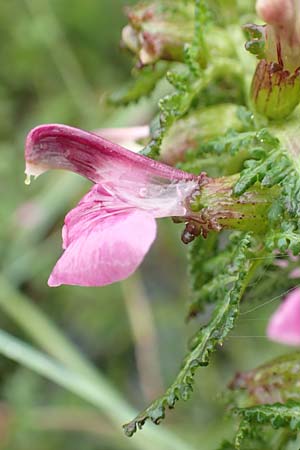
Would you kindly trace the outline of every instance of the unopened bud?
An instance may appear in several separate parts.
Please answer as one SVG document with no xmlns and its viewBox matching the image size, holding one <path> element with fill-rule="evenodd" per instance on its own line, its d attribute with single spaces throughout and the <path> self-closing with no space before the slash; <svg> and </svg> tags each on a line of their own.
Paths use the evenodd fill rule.
<svg viewBox="0 0 300 450">
<path fill-rule="evenodd" d="M 160 2 L 141 3 L 126 9 L 129 24 L 123 29 L 122 36 L 122 43 L 137 55 L 142 65 L 151 64 L 161 59 L 166 60 L 183 61 L 185 44 L 192 42 L 194 30 L 194 12 L 192 3 L 184 5 L 176 5 L 171 1 L 166 1 Z"/>
<path fill-rule="evenodd" d="M 300 0 L 258 0 L 256 4 L 257 14 L 267 23 L 264 26 L 248 25 L 245 28 L 249 35 L 249 40 L 246 44 L 246 48 L 252 53 L 256 54 L 258 58 L 262 60 L 258 66 L 253 79 L 252 90 L 252 96 L 256 108 L 258 112 L 272 119 L 280 119 L 285 117 L 291 113 L 300 101 Z"/>
<path fill-rule="evenodd" d="M 220 135 L 223 135 L 229 129 L 233 129 L 237 131 L 241 131 L 243 127 L 243 123 L 238 116 L 238 106 L 228 103 L 210 106 L 203 109 L 193 110 L 183 118 L 176 121 L 168 131 L 162 143 L 161 152 L 161 159 L 168 164 L 172 165 L 185 160 L 186 153 L 192 151 L 199 149 L 200 145 Z M 221 116 L 223 120 L 219 120 Z"/>
<path fill-rule="evenodd" d="M 152 64 L 159 60 L 175 61 L 182 62 L 186 59 L 186 49 L 194 42 L 195 28 L 195 6 L 194 1 L 181 2 L 172 0 L 156 0 L 158 1 L 142 2 L 126 9 L 127 18 L 129 23 L 122 31 L 122 44 L 134 53 L 139 59 L 140 65 L 145 65 Z M 205 44 L 203 49 L 199 42 L 199 63 L 203 64 L 208 52 L 211 58 L 231 56 L 234 54 L 231 37 L 225 30 L 211 24 L 205 24 Z"/>
<path fill-rule="evenodd" d="M 298 69 L 292 74 L 276 63 L 269 63 L 265 60 L 262 60 L 258 65 L 253 79 L 252 88 L 252 97 L 257 111 L 262 114 L 271 119 L 278 119 L 286 117 L 293 111 L 300 101 L 300 71 Z"/>
<path fill-rule="evenodd" d="M 269 24 L 286 28 L 293 22 L 294 18 L 294 4 L 299 2 L 292 0 L 257 0 L 256 7 L 257 14 L 267 23 Z"/>
</svg>

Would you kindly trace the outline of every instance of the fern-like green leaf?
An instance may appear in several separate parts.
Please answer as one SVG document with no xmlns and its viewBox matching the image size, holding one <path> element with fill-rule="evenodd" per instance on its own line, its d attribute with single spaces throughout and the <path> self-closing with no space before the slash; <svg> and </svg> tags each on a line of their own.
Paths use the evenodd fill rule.
<svg viewBox="0 0 300 450">
<path fill-rule="evenodd" d="M 189 317 L 195 316 L 203 310 L 205 304 L 210 303 L 215 303 L 223 297 L 225 287 L 231 285 L 236 279 L 235 268 L 236 250 L 242 233 L 237 232 L 232 234 L 228 243 L 223 250 L 218 249 L 218 235 L 211 233 L 206 240 L 200 237 L 193 242 L 190 247 L 188 262 L 188 268 L 192 293 L 192 300 L 189 307 Z"/>
<path fill-rule="evenodd" d="M 165 412 L 166 408 L 173 408 L 178 400 L 187 400 L 192 392 L 195 372 L 198 367 L 204 366 L 208 365 L 211 353 L 215 350 L 217 346 L 222 344 L 229 331 L 232 329 L 239 310 L 239 302 L 247 284 L 249 271 L 251 267 L 250 254 L 251 236 L 248 234 L 240 238 L 240 242 L 236 249 L 232 272 L 234 279 L 231 284 L 224 293 L 223 297 L 219 300 L 208 324 L 201 328 L 191 341 L 190 350 L 185 359 L 181 369 L 175 380 L 163 396 L 154 402 L 133 420 L 124 426 L 126 435 L 131 436 L 136 432 L 137 428 L 141 428 L 149 418 L 153 423 L 158 424 L 165 416 Z"/>
<path fill-rule="evenodd" d="M 189 313 L 189 316 L 194 315 L 198 311 L 202 309 L 201 307 L 202 305 L 201 296 L 199 296 L 199 292 L 205 283 L 209 281 L 211 274 L 211 270 L 205 270 L 203 266 L 203 262 L 211 259 L 215 254 L 217 244 L 218 236 L 216 233 L 210 233 L 207 239 L 200 237 L 195 240 L 189 247 L 188 260 L 188 272 L 189 276 L 192 295 L 193 297 Z M 193 311 L 192 305 L 196 304 L 196 302 L 198 306 L 197 311 Z"/>
<path fill-rule="evenodd" d="M 260 405 L 252 407 L 236 409 L 235 413 L 241 417 L 242 419 L 239 429 L 237 433 L 235 442 L 236 448 L 240 448 L 242 442 L 247 436 L 251 435 L 252 430 L 258 425 L 270 425 L 273 429 L 286 428 L 292 430 L 290 431 L 300 430 L 300 403 L 293 401 L 289 401 L 284 404 L 278 403 L 270 405 Z"/>
<path fill-rule="evenodd" d="M 206 25 L 208 21 L 209 14 L 207 5 L 205 0 L 195 0 L 195 27 L 193 43 L 191 45 L 187 45 L 185 50 L 185 61 L 191 72 L 195 77 L 199 77 L 201 70 L 201 66 L 205 67 L 207 63 L 208 55 L 206 43 L 204 35 L 204 30 Z"/>
<path fill-rule="evenodd" d="M 196 173 L 205 170 L 207 163 L 211 163 L 214 169 L 219 168 L 219 174 L 224 176 L 224 172 L 232 174 L 239 170 L 242 166 L 244 160 L 250 157 L 251 150 L 259 145 L 257 138 L 257 132 L 254 128 L 253 117 L 251 112 L 245 108 L 234 104 L 220 104 L 193 111 L 178 122 L 181 135 L 187 134 L 186 142 L 193 142 L 190 151 L 188 148 L 184 155 L 184 160 L 179 166 L 184 170 Z M 188 128 L 190 124 L 194 124 L 194 128 L 199 129 L 198 133 Z M 218 116 L 224 114 L 224 120 L 218 122 Z M 212 176 L 218 176 L 218 172 L 213 171 Z M 202 130 L 210 130 L 206 134 Z M 182 129 L 184 124 L 186 124 L 186 129 Z M 199 119 L 199 126 L 195 123 Z M 167 137 L 170 141 L 170 132 Z M 178 131 L 172 133 L 179 135 Z M 202 115 L 202 110 L 206 113 Z M 188 139 L 190 135 L 190 141 Z"/>
<path fill-rule="evenodd" d="M 225 135 L 216 139 L 203 144 L 199 149 L 198 156 L 206 153 L 218 155 L 225 153 L 230 155 L 234 155 L 243 150 L 251 150 L 255 144 L 256 132 L 237 132 L 234 130 L 229 130 Z"/>
<path fill-rule="evenodd" d="M 184 78 L 179 78 L 178 76 L 169 74 L 168 78 L 176 85 L 180 79 L 180 84 L 179 89 L 161 99 L 159 103 L 160 114 L 159 119 L 159 126 L 156 130 L 151 141 L 142 152 L 144 155 L 155 159 L 159 156 L 161 144 L 164 136 L 173 123 L 187 112 L 194 98 L 202 88 L 202 79 L 193 82 L 187 81 L 184 85 Z"/>
<path fill-rule="evenodd" d="M 277 249 L 284 251 L 291 250 L 294 254 L 298 254 L 300 250 L 300 174 L 297 162 L 293 158 L 282 146 L 279 140 L 270 134 L 268 130 L 263 129 L 257 133 L 255 138 L 259 145 L 249 151 L 253 158 L 247 160 L 233 191 L 235 195 L 240 195 L 256 183 L 260 182 L 262 186 L 270 188 L 278 184 L 281 188 L 281 194 L 277 201 L 274 202 L 269 213 L 271 228 L 265 240 L 266 248 L 270 251 Z"/>
<path fill-rule="evenodd" d="M 270 251 L 279 249 L 282 253 L 286 253 L 289 249 L 294 255 L 298 255 L 300 251 L 300 237 L 299 220 L 283 220 L 281 223 L 279 228 L 275 230 L 271 229 L 266 238 L 265 242 L 266 246 Z M 282 215 L 278 217 L 282 217 Z"/>
<path fill-rule="evenodd" d="M 187 112 L 194 98 L 207 84 L 208 79 L 202 79 L 200 71 L 199 56 L 205 57 L 205 43 L 204 34 L 206 7 L 203 0 L 195 0 L 195 26 L 194 39 L 192 45 L 186 47 L 185 60 L 187 69 L 184 74 L 168 74 L 167 78 L 171 84 L 176 88 L 175 92 L 165 97 L 159 102 L 160 116 L 160 125 L 148 146 L 144 149 L 143 154 L 149 157 L 156 158 L 159 156 L 160 148 L 163 138 L 167 131 L 173 123 Z"/>
</svg>

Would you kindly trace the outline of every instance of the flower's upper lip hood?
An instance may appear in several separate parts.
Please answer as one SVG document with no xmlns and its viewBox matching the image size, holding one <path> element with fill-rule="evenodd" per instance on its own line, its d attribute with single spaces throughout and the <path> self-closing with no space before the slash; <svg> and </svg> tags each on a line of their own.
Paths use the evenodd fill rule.
<svg viewBox="0 0 300 450">
<path fill-rule="evenodd" d="M 56 124 L 49 124 L 45 125 L 41 125 L 31 130 L 27 137 L 25 150 L 26 168 L 27 175 L 37 175 L 49 169 L 66 169 L 81 174 L 96 183 L 101 182 L 101 171 L 104 167 L 107 171 L 107 162 L 109 159 L 109 165 L 117 172 L 126 168 L 128 175 L 131 171 L 134 177 L 138 178 L 143 173 L 143 177 L 151 178 L 153 177 L 161 179 L 161 182 L 167 182 L 179 180 L 193 180 L 197 178 L 193 175 L 148 158 L 139 154 L 135 154 L 119 145 L 111 142 L 94 133 L 64 125 Z"/>
</svg>

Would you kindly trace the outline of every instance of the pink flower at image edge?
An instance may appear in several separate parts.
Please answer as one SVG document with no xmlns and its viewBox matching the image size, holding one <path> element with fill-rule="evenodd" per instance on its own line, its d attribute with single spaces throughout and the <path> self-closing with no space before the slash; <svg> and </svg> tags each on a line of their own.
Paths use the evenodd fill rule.
<svg viewBox="0 0 300 450">
<path fill-rule="evenodd" d="M 289 293 L 275 312 L 271 317 L 267 329 L 267 336 L 274 341 L 289 345 L 300 345 L 300 288 L 296 288 Z"/>
<path fill-rule="evenodd" d="M 27 137 L 25 153 L 27 177 L 37 176 L 50 169 L 65 169 L 81 175 L 92 181 L 94 185 L 90 191 L 66 217 L 63 232 L 63 246 L 64 252 L 54 268 L 48 282 L 50 286 L 58 286 L 62 284 L 89 286 L 101 286 L 121 280 L 131 275 L 141 263 L 156 236 L 156 218 L 176 216 L 185 217 L 187 213 L 185 201 L 198 186 L 199 177 L 173 168 L 130 151 L 95 134 L 67 126 L 54 124 L 40 126 L 32 130 Z"/>
</svg>

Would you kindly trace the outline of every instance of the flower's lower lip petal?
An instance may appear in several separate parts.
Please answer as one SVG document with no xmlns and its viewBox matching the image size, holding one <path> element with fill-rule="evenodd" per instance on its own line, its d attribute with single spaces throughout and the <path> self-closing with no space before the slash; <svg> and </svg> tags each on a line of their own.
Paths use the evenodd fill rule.
<svg viewBox="0 0 300 450">
<path fill-rule="evenodd" d="M 178 180 L 194 180 L 195 176 L 134 153 L 95 134 L 63 125 L 42 125 L 32 130 L 27 137 L 25 155 L 27 166 L 26 173 L 36 175 L 48 169 L 66 169 L 80 174 L 96 183 L 100 183 L 104 181 L 115 181 L 123 177 L 129 180 L 147 183 L 154 179 L 161 183 L 167 183 Z"/>
<path fill-rule="evenodd" d="M 48 281 L 49 286 L 58 286 L 62 284 L 86 286 L 102 286 L 125 279 L 133 273 L 141 263 L 156 236 L 156 223 L 152 216 L 139 210 L 131 210 L 104 218 L 99 217 L 98 222 L 92 219 L 90 228 L 85 226 L 84 231 L 71 241 L 62 256 L 56 265 Z"/>
<path fill-rule="evenodd" d="M 267 335 L 270 339 L 283 344 L 292 345 L 300 345 L 300 289 L 298 288 L 290 293 L 272 316 L 268 325 L 267 331 Z"/>
</svg>

